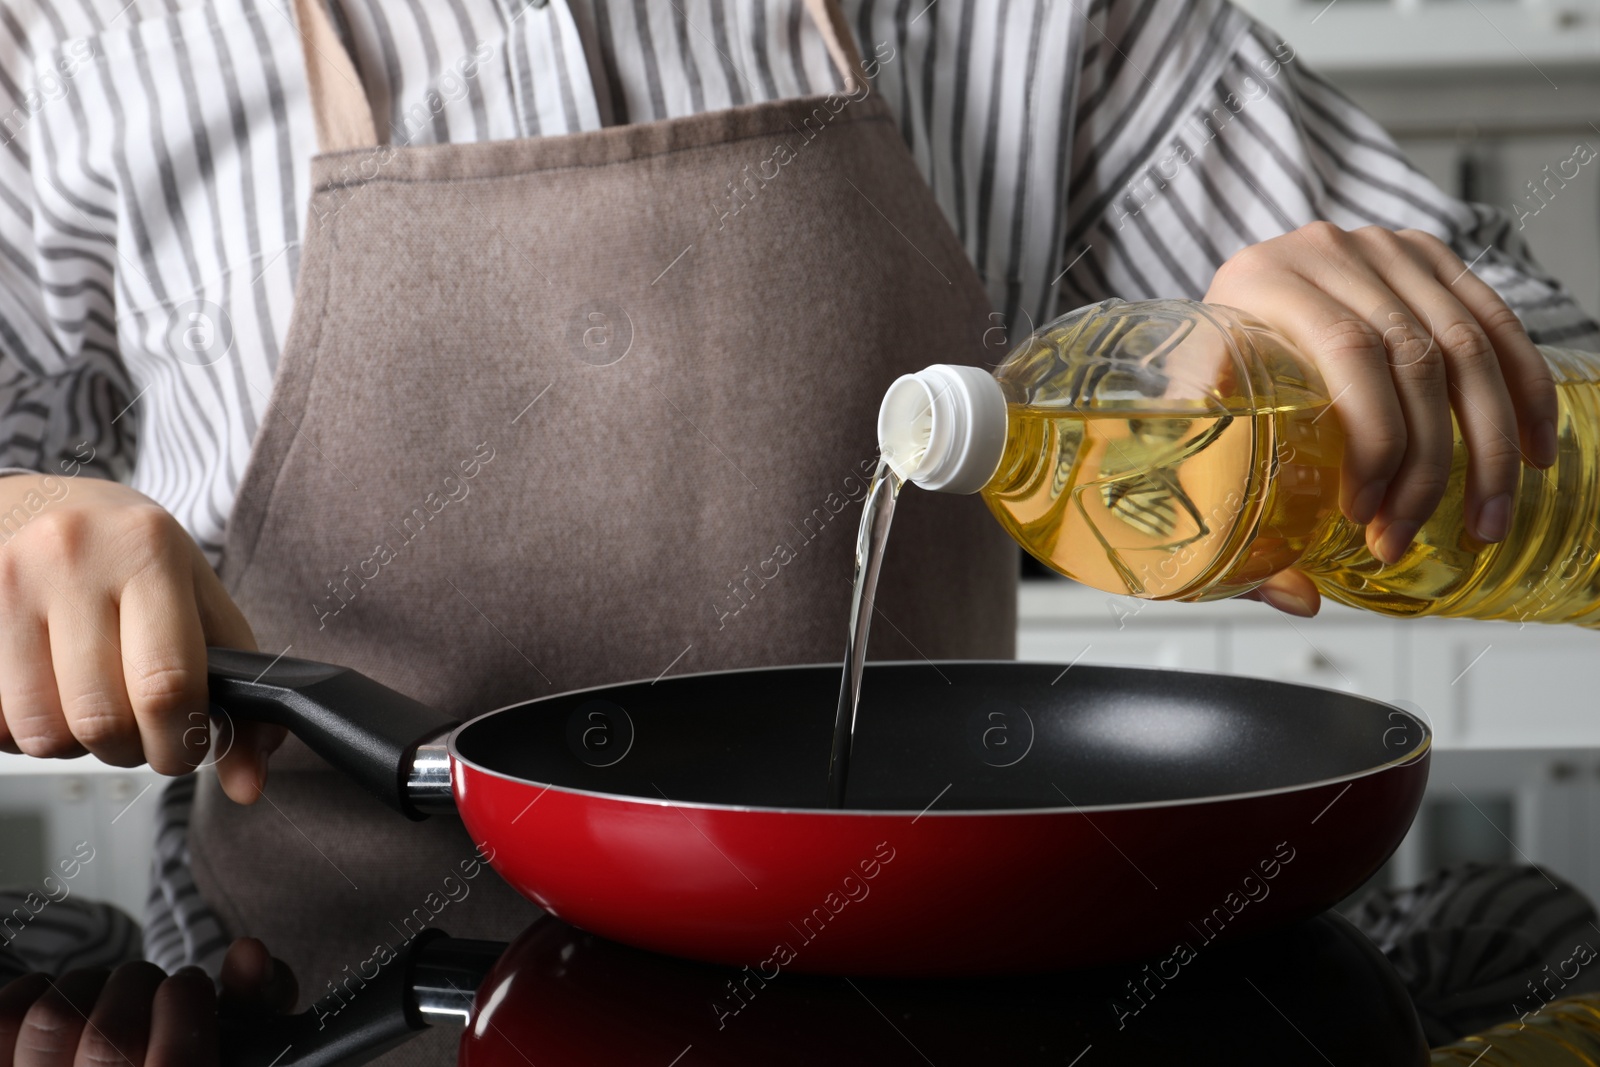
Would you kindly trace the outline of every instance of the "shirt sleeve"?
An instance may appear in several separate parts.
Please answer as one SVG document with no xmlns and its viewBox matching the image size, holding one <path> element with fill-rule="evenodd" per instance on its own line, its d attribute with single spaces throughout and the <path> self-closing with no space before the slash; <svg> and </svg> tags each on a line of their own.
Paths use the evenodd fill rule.
<svg viewBox="0 0 1600 1067">
<path fill-rule="evenodd" d="M 127 372 L 117 351 L 114 300 L 116 254 L 103 209 L 65 191 L 61 168 L 83 168 L 83 159 L 64 159 L 41 117 L 49 109 L 69 109 L 83 104 L 72 99 L 74 75 L 94 59 L 88 39 L 57 40 L 47 19 L 11 20 L 0 29 L 0 468 L 22 468 L 61 475 L 90 474 L 124 480 L 131 471 L 137 421 Z"/>
<path fill-rule="evenodd" d="M 1348 229 L 1369 225 L 1426 231 L 1440 237 L 1513 308 L 1536 342 L 1600 351 L 1600 327 L 1579 308 L 1565 287 L 1538 267 L 1509 211 L 1448 196 L 1412 165 L 1375 121 L 1307 65 L 1290 44 L 1223 0 L 1112 0 L 1089 9 L 1074 144 L 1061 296 L 1065 307 L 1116 296 L 1132 299 L 1203 295 L 1216 268 L 1236 251 L 1321 218 Z"/>
</svg>

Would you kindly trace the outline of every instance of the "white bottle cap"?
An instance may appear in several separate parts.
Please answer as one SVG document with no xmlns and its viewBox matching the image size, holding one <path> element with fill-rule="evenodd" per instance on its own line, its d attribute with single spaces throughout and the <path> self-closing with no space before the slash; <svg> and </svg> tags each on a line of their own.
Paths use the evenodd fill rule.
<svg viewBox="0 0 1600 1067">
<path fill-rule="evenodd" d="M 934 364 L 917 373 L 900 377 L 890 386 L 881 405 L 878 421 L 879 448 L 896 475 L 929 490 L 966 494 L 976 493 L 988 483 L 998 468 L 1004 452 L 1007 433 L 1007 404 L 1000 384 L 983 368 Z"/>
</svg>

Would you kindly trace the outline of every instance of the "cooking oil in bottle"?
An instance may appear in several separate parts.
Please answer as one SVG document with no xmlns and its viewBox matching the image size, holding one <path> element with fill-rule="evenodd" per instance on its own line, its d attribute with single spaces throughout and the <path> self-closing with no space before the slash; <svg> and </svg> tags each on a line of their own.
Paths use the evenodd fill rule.
<svg viewBox="0 0 1600 1067">
<path fill-rule="evenodd" d="M 1486 546 L 1469 534 L 1463 512 L 1467 452 L 1458 433 L 1445 499 L 1399 561 L 1385 565 L 1367 550 L 1364 528 L 1344 518 L 1338 505 L 1344 433 L 1319 373 L 1279 332 L 1233 309 L 1187 301 L 1106 302 L 1071 312 L 1031 335 L 990 376 L 977 368 L 936 365 L 893 384 L 880 411 L 879 436 L 886 460 L 899 475 L 928 489 L 981 494 L 996 517 L 1026 550 L 1057 572 L 1100 589 L 1150 599 L 1197 601 L 1236 596 L 1289 566 L 1306 572 L 1326 597 L 1393 616 L 1428 614 L 1600 625 L 1600 355 L 1542 347 L 1556 378 L 1560 404 L 1557 462 L 1548 471 L 1523 470 L 1508 537 Z"/>
</svg>

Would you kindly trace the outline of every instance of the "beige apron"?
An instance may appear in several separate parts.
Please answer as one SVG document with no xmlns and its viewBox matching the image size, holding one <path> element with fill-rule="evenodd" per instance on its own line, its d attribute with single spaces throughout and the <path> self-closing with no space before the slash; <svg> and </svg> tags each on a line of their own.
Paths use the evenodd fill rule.
<svg viewBox="0 0 1600 1067">
<path fill-rule="evenodd" d="M 355 72 L 318 0 L 297 0 L 319 142 L 295 308 L 284 357 L 227 533 L 222 576 L 267 651 L 343 663 L 460 717 L 575 687 L 711 669 L 838 660 L 843 652 L 855 527 L 875 454 L 875 407 L 892 378 L 930 363 L 993 360 L 987 295 L 877 95 L 813 97 L 557 137 L 393 149 L 381 146 Z M 305 1002 L 358 971 L 382 941 L 397 947 L 426 921 L 459 936 L 508 938 L 539 913 L 473 862 L 473 845 L 452 818 L 411 824 L 353 789 L 292 740 L 275 756 L 265 802 L 238 808 L 203 779 L 189 836 L 198 886 L 232 933 L 257 935 L 297 970 Z M 1006 658 L 1014 654 L 1015 549 L 978 500 L 911 492 L 903 496 L 880 590 L 872 658 Z M 860 72 L 854 44 L 832 0 L 807 0 L 842 71 Z M 444 1063 L 454 1036 L 435 1034 L 383 1062 Z"/>
</svg>

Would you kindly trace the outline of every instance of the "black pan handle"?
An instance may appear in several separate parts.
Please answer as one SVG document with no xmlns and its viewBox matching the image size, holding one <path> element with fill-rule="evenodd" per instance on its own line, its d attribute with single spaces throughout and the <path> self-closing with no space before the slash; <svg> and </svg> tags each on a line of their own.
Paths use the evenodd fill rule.
<svg viewBox="0 0 1600 1067">
<path fill-rule="evenodd" d="M 430 1025 L 418 998 L 418 984 L 430 990 L 442 982 L 460 991 L 458 1021 L 464 1021 L 476 988 L 505 945 L 451 939 L 438 929 L 426 929 L 378 968 L 375 977 L 348 978 L 306 1011 L 294 1015 L 226 1014 L 219 1018 L 220 1058 L 221 1067 L 356 1067 L 401 1044 Z M 457 1015 L 455 1005 L 446 1014 Z"/>
<path fill-rule="evenodd" d="M 211 648 L 207 650 L 210 702 L 232 718 L 283 725 L 324 759 L 388 805 L 415 820 L 426 817 L 406 796 L 417 747 L 455 724 L 447 716 L 347 668 L 310 661 L 232 649 Z"/>
</svg>

